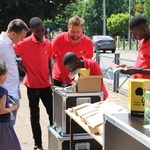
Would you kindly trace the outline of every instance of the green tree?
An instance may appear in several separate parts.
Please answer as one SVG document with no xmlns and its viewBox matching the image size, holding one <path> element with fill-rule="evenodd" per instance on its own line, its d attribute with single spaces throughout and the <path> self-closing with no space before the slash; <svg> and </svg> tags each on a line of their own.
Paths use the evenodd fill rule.
<svg viewBox="0 0 150 150">
<path fill-rule="evenodd" d="M 85 12 L 84 17 L 86 21 L 85 32 L 90 36 L 99 34 L 103 34 L 103 1 L 90 0 L 86 2 Z M 105 3 L 106 3 L 105 7 L 106 11 L 106 20 L 113 14 L 124 13 L 129 12 L 129 0 L 106 0 Z M 106 34 L 110 34 L 106 26 Z M 131 8 L 131 12 L 133 12 L 133 9 L 132 9 Z M 133 5 L 132 7 L 133 8 Z"/>
<path fill-rule="evenodd" d="M 85 16 L 84 15 L 85 7 L 85 3 L 81 0 L 75 0 L 77 1 L 73 3 L 73 2 L 69 4 L 65 7 L 64 16 L 66 23 L 68 23 L 69 18 L 73 16 L 77 15 L 81 17 Z"/>
<path fill-rule="evenodd" d="M 150 25 L 150 10 L 149 12 L 150 6 L 150 1 L 148 0 L 140 0 L 138 3 L 138 4 L 140 8 L 140 10 L 147 19 Z"/>
<path fill-rule="evenodd" d="M 84 20 L 85 18 L 85 32 L 88 36 L 92 37 L 90 36 L 95 35 L 102 34 L 102 29 L 103 21 L 102 23 L 103 16 L 101 15 L 103 15 L 102 11 L 103 13 L 102 8 L 102 2 L 95 0 L 88 0 L 90 1 L 86 2 L 85 7 Z"/>
<path fill-rule="evenodd" d="M 66 5 L 75 0 L 50 0 L 52 1 L 46 0 L 38 0 L 40 1 L 34 0 L 1 0 L 0 3 L 0 31 L 2 30 L 6 30 L 7 25 L 11 20 L 15 18 L 19 18 L 23 19 L 26 23 L 28 23 L 31 17 L 37 16 L 41 18 L 42 19 L 48 19 L 46 18 L 55 19 L 56 14 L 63 14 L 64 10 L 64 9 L 66 6 Z"/>
<path fill-rule="evenodd" d="M 110 18 L 107 19 L 107 26 L 108 30 L 113 37 L 114 35 L 114 37 L 118 35 L 121 37 L 127 37 L 128 33 L 129 25 L 129 13 L 124 13 L 126 14 L 120 13 L 116 14 L 112 14 Z"/>
<path fill-rule="evenodd" d="M 124 13 L 129 12 L 129 0 L 106 0 L 106 13 L 109 18 L 111 15 L 112 14 Z"/>
<path fill-rule="evenodd" d="M 52 29 L 50 30 L 58 31 L 59 27 L 60 28 L 64 31 L 67 31 L 68 23 L 69 18 L 75 15 L 77 15 L 81 17 L 83 17 L 84 13 L 85 3 L 81 0 L 76 0 L 76 2 L 72 2 L 65 7 L 63 14 L 58 14 L 57 17 L 56 15 L 54 20 L 50 19 L 45 20 L 44 22 L 46 27 L 50 27 Z"/>
</svg>

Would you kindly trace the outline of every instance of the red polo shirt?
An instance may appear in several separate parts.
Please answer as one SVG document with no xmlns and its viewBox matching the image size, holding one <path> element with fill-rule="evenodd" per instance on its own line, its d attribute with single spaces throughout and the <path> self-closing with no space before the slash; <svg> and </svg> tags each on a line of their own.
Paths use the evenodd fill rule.
<svg viewBox="0 0 150 150">
<path fill-rule="evenodd" d="M 143 39 L 140 44 L 140 46 L 137 57 L 135 65 L 136 68 L 150 69 L 150 40 L 149 40 L 145 42 L 143 42 Z M 142 74 L 136 74 L 132 77 L 137 78 L 150 79 L 150 75 Z"/>
<path fill-rule="evenodd" d="M 82 58 L 79 59 L 83 59 L 84 63 L 84 68 L 89 69 L 90 69 L 90 75 L 103 75 L 103 74 L 99 65 L 96 61 L 84 58 L 83 56 Z M 105 86 L 103 82 L 102 81 L 102 85 L 101 85 L 103 93 L 104 93 L 104 100 L 108 97 L 108 93 Z"/>
<path fill-rule="evenodd" d="M 68 78 L 69 72 L 65 66 L 63 64 L 63 59 L 64 55 L 68 52 L 73 52 L 77 54 L 77 56 L 83 56 L 90 59 L 93 57 L 93 45 L 91 39 L 84 35 L 83 35 L 81 40 L 78 44 L 74 45 L 69 41 L 68 36 L 68 32 L 65 32 L 60 34 L 56 37 L 54 39 L 52 42 L 52 47 L 54 62 L 53 70 L 52 74 L 54 79 L 63 82 L 70 83 L 71 81 L 69 77 Z"/>
<path fill-rule="evenodd" d="M 15 45 L 14 44 L 15 53 L 20 55 L 24 64 L 26 68 L 27 72 L 26 76 L 24 78 L 23 82 L 27 87 L 34 88 L 45 88 L 50 86 L 49 75 L 49 59 L 51 58 L 52 54 L 52 49 L 51 44 L 49 40 L 46 39 L 45 38 L 43 43 L 38 42 L 32 33 L 32 35 L 26 38 L 22 41 Z"/>
</svg>

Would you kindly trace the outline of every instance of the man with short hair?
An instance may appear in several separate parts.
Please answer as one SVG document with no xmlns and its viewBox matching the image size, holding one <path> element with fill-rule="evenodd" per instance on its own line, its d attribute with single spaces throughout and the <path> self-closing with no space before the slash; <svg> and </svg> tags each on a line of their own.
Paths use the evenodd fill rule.
<svg viewBox="0 0 150 150">
<path fill-rule="evenodd" d="M 63 32 L 61 33 L 53 39 L 52 44 L 53 55 L 54 61 L 53 71 L 52 73 L 54 81 L 54 85 L 58 86 L 62 86 L 64 83 L 69 85 L 71 82 L 70 78 L 68 77 L 69 73 L 69 72 L 63 65 L 63 58 L 66 53 L 71 51 L 77 54 L 77 56 L 83 56 L 86 58 L 91 59 L 93 56 L 93 45 L 91 39 L 85 35 L 84 35 L 83 31 L 84 27 L 84 20 L 80 17 L 76 15 L 76 16 L 70 18 L 68 24 L 68 32 Z"/>
<path fill-rule="evenodd" d="M 103 74 L 99 65 L 96 61 L 84 58 L 85 57 L 77 57 L 77 55 L 73 52 L 69 52 L 65 54 L 63 59 L 63 63 L 66 68 L 71 72 L 74 72 L 76 69 L 85 68 L 90 70 L 90 75 L 103 75 Z M 108 96 L 108 93 L 104 84 L 102 80 L 101 88 L 102 86 L 102 90 L 104 94 L 104 99 L 105 101 Z"/>
<path fill-rule="evenodd" d="M 30 29 L 32 33 L 31 35 L 15 45 L 14 46 L 15 53 L 20 55 L 20 57 L 21 57 L 27 72 L 23 80 L 23 84 L 27 87 L 27 94 L 29 102 L 30 114 L 30 119 L 33 136 L 35 145 L 33 150 L 43 150 L 42 141 L 42 133 L 40 123 L 40 112 L 39 101 L 41 100 L 46 109 L 47 114 L 48 114 L 50 125 L 53 125 L 53 103 L 51 86 L 49 72 L 49 60 L 51 59 L 52 51 L 51 44 L 49 40 L 45 38 L 45 28 L 42 20 L 38 17 L 32 17 L 30 21 Z"/>
<path fill-rule="evenodd" d="M 119 67 L 126 67 L 127 69 L 121 71 L 122 73 L 127 74 L 134 75 L 133 78 L 137 78 L 150 79 L 150 75 L 149 71 L 150 67 L 150 31 L 148 27 L 148 23 L 146 18 L 140 15 L 135 15 L 130 22 L 130 30 L 136 40 L 139 40 L 140 45 L 139 48 L 136 60 L 135 65 L 134 67 L 129 67 L 125 65 L 119 65 Z"/>
<path fill-rule="evenodd" d="M 10 103 L 14 103 L 18 104 L 20 98 L 21 98 L 20 94 L 19 83 L 19 76 L 18 67 L 16 61 L 16 56 L 14 52 L 14 50 L 12 46 L 15 42 L 15 44 L 24 39 L 24 38 L 29 30 L 29 29 L 25 22 L 20 19 L 13 19 L 8 25 L 6 32 L 3 31 L 0 35 L 0 59 L 1 63 L 3 60 L 7 65 L 9 69 L 8 68 L 8 73 L 6 81 L 2 86 L 8 90 L 8 96 L 10 100 Z M 14 119 L 12 121 L 13 126 L 15 123 L 17 111 L 13 111 Z"/>
</svg>

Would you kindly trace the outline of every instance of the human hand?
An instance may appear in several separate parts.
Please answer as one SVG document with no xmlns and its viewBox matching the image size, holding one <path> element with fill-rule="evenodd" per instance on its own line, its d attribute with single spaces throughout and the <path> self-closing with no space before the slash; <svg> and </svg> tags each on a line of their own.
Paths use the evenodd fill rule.
<svg viewBox="0 0 150 150">
<path fill-rule="evenodd" d="M 115 62 L 110 62 L 112 63 L 109 63 L 109 66 L 113 68 L 124 68 L 129 67 L 125 64 L 120 64 L 120 65 L 113 63 Z"/>
<path fill-rule="evenodd" d="M 122 65 L 117 65 L 116 68 L 127 68 L 128 66 L 124 64 L 120 64 Z"/>
<path fill-rule="evenodd" d="M 13 110 L 11 111 L 18 110 L 20 108 L 20 104 L 12 104 L 11 109 Z"/>
</svg>

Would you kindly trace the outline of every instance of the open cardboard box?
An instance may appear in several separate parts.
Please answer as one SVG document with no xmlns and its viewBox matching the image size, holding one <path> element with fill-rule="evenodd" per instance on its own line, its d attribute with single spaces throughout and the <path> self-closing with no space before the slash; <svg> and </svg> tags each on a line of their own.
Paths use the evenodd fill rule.
<svg viewBox="0 0 150 150">
<path fill-rule="evenodd" d="M 82 93 L 86 92 L 84 93 L 89 92 L 100 92 L 101 90 L 101 85 L 103 78 L 103 76 L 81 76 L 83 77 L 79 77 L 77 83 L 76 88 L 76 92 Z"/>
</svg>

